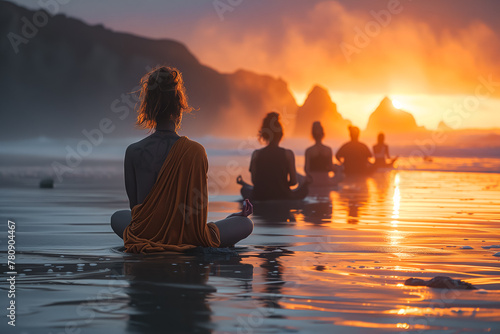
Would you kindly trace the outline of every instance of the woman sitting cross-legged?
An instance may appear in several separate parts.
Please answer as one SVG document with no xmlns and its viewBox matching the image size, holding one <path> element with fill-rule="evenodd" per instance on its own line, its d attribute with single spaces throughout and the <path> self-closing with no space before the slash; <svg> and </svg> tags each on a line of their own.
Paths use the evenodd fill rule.
<svg viewBox="0 0 500 334">
<path fill-rule="evenodd" d="M 208 194 L 207 183 L 208 160 L 204 147 L 200 144 L 176 133 L 181 122 L 183 112 L 190 111 L 181 74 L 177 69 L 163 66 L 154 69 L 142 78 L 137 124 L 154 132 L 147 137 L 128 146 L 125 156 L 125 185 L 131 210 L 116 211 L 111 218 L 111 227 L 117 235 L 124 239 L 125 252 L 144 253 L 170 251 L 184 251 L 198 246 L 207 247 L 226 247 L 234 244 L 250 235 L 253 229 L 253 222 L 247 217 L 254 211 L 249 201 L 244 202 L 243 211 L 231 215 L 222 220 L 207 223 Z"/>
<path fill-rule="evenodd" d="M 395 158 L 391 158 L 388 145 L 385 142 L 385 137 L 384 133 L 379 133 L 377 137 L 377 144 L 373 146 L 373 150 L 375 159 L 374 165 L 373 166 L 375 171 L 378 168 L 393 168 L 395 161 L 399 158 L 396 156 Z"/>
<path fill-rule="evenodd" d="M 322 141 L 325 135 L 323 127 L 320 122 L 314 122 L 312 126 L 312 136 L 316 143 L 305 151 L 305 171 L 307 176 L 310 181 L 310 186 L 315 187 L 329 187 L 336 186 L 343 178 L 342 169 L 340 166 L 333 164 L 333 156 L 332 149 L 328 146 L 324 145 Z M 331 172 L 335 173 L 333 177 L 330 176 Z"/>
<path fill-rule="evenodd" d="M 308 187 L 304 176 L 297 174 L 295 166 L 295 159 L 294 154 L 291 150 L 280 147 L 279 144 L 283 136 L 283 128 L 280 122 L 278 113 L 274 112 L 270 112 L 266 116 L 263 121 L 259 134 L 259 139 L 265 143 L 266 147 L 254 151 L 251 158 L 250 169 L 253 186 L 243 181 L 242 177 L 239 175 L 236 182 L 242 186 L 241 191 L 243 198 L 262 201 L 269 200 L 293 200 L 302 199 L 306 197 L 308 193 Z M 298 184 L 297 188 L 292 190 L 290 187 Z"/>
</svg>

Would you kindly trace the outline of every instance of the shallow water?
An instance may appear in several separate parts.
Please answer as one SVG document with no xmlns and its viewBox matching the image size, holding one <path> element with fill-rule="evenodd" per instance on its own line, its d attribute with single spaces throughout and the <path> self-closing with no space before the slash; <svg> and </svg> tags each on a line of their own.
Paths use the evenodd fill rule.
<svg viewBox="0 0 500 334">
<path fill-rule="evenodd" d="M 110 231 L 109 218 L 113 211 L 124 208 L 127 204 L 121 180 L 109 176 L 68 178 L 53 189 L 37 189 L 34 180 L 8 180 L 0 190 L 2 272 L 6 273 L 7 218 L 16 222 L 16 313 L 16 329 L 12 331 L 4 315 L 0 325 L 0 333 L 142 333 L 146 332 L 225 333 L 388 333 L 392 332 L 457 333 L 500 332 L 500 257 L 494 256 L 500 249 L 487 247 L 500 244 L 500 174 L 426 171 L 393 171 L 362 180 L 345 182 L 337 189 L 315 189 L 304 202 L 255 204 L 254 233 L 240 243 L 233 254 L 194 254 L 131 255 L 120 252 L 121 240 Z M 239 209 L 237 188 L 224 180 L 212 184 L 209 220 L 217 220 Z M 476 286 L 477 290 L 445 290 L 403 286 L 408 277 L 430 278 L 439 275 L 465 280 Z M 7 308 L 7 285 L 4 278 L 1 283 L 0 309 Z M 215 177 L 227 168 L 212 169 Z"/>
</svg>

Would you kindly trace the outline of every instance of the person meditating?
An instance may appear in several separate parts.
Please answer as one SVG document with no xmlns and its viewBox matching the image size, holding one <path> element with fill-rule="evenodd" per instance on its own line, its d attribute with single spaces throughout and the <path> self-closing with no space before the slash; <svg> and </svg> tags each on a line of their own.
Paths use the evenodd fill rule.
<svg viewBox="0 0 500 334">
<path fill-rule="evenodd" d="M 389 148 L 387 144 L 385 144 L 385 136 L 383 133 L 379 133 L 377 139 L 377 144 L 373 146 L 373 149 L 375 161 L 373 165 L 375 169 L 380 168 L 392 168 L 394 163 L 399 157 L 391 158 L 389 152 Z M 386 162 L 386 159 L 388 159 L 389 163 Z"/>
<path fill-rule="evenodd" d="M 333 156 L 332 149 L 321 142 L 325 136 L 323 127 L 320 122 L 314 122 L 312 126 L 312 135 L 316 144 L 306 149 L 305 154 L 305 169 L 306 175 L 310 181 L 310 185 L 315 187 L 322 186 L 335 186 L 342 180 L 340 166 L 333 164 Z M 330 177 L 330 172 L 334 172 L 334 177 Z"/>
<path fill-rule="evenodd" d="M 247 216 L 254 212 L 250 201 L 245 201 L 241 212 L 233 214 L 222 220 L 207 223 L 208 194 L 207 183 L 208 160 L 204 147 L 200 144 L 177 134 L 184 112 L 190 111 L 181 73 L 175 68 L 162 66 L 154 69 L 142 78 L 140 92 L 140 104 L 138 111 L 137 125 L 155 132 L 151 135 L 127 147 L 124 160 L 125 186 L 131 210 L 116 211 L 111 218 L 111 226 L 114 232 L 124 240 L 125 252 L 136 253 L 144 253 L 170 251 L 182 252 L 199 246 L 206 247 L 226 247 L 231 246 L 250 235 L 253 229 L 253 223 Z"/>
<path fill-rule="evenodd" d="M 372 166 L 368 160 L 372 155 L 368 147 L 363 143 L 359 142 L 359 137 L 360 131 L 358 127 L 352 126 L 348 126 L 351 140 L 340 147 L 336 154 L 336 159 L 343 164 L 345 176 L 361 176 L 369 174 L 371 172 Z"/>
<path fill-rule="evenodd" d="M 307 184 L 304 176 L 297 174 L 295 166 L 295 159 L 294 154 L 291 150 L 280 147 L 279 144 L 283 136 L 284 132 L 282 124 L 280 123 L 279 114 L 275 112 L 270 112 L 265 117 L 258 135 L 260 141 L 265 143 L 266 147 L 254 151 L 251 158 L 250 169 L 253 186 L 243 181 L 242 177 L 238 175 L 237 183 L 242 185 L 241 192 L 243 198 L 262 201 L 271 200 L 287 200 L 302 199 L 306 197 L 308 192 Z M 298 184 L 297 188 L 293 190 L 290 187 Z"/>
</svg>

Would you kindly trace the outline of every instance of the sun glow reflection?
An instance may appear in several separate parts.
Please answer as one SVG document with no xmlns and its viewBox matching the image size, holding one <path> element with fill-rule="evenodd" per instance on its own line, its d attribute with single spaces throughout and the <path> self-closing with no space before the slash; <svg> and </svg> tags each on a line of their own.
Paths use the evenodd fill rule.
<svg viewBox="0 0 500 334">
<path fill-rule="evenodd" d="M 400 178 L 399 174 L 396 174 L 394 180 L 393 208 L 392 213 L 392 219 L 391 224 L 394 229 L 388 232 L 388 236 L 389 242 L 391 246 L 398 246 L 403 238 L 402 233 L 397 229 L 399 221 L 398 220 L 400 216 L 400 201 L 401 197 L 399 183 L 400 185 Z"/>
<path fill-rule="evenodd" d="M 397 175 L 396 173 L 394 183 L 395 185 L 393 199 L 393 205 L 392 222 L 392 226 L 397 227 L 398 225 L 399 214 L 400 204 L 400 189 L 399 185 L 400 181 L 400 177 L 398 173 Z"/>
</svg>

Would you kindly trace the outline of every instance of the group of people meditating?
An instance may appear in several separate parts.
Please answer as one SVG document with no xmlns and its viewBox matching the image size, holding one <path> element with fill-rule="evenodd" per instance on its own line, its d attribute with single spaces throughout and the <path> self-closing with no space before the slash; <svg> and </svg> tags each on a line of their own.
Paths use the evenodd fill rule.
<svg viewBox="0 0 500 334">
<path fill-rule="evenodd" d="M 311 131 L 316 144 L 306 150 L 305 159 L 305 177 L 296 172 L 294 152 L 279 146 L 284 134 L 284 130 L 278 113 L 271 112 L 266 115 L 259 131 L 259 138 L 266 147 L 253 151 L 250 166 L 252 185 L 245 183 L 240 175 L 236 181 L 242 186 L 241 193 L 244 199 L 241 211 L 231 214 L 224 219 L 207 223 L 208 205 L 208 190 L 207 183 L 208 161 L 204 147 L 200 144 L 177 134 L 183 113 L 190 110 L 181 73 L 176 68 L 161 66 L 152 70 L 141 79 L 140 99 L 137 124 L 154 132 L 142 140 L 132 144 L 126 150 L 124 162 L 125 186 L 131 210 L 119 210 L 111 216 L 111 226 L 114 232 L 124 240 L 125 252 L 136 253 L 164 252 L 168 251 L 181 252 L 198 247 L 228 247 L 249 236 L 253 230 L 253 222 L 247 217 L 253 213 L 251 201 L 302 199 L 307 196 L 309 185 L 333 185 L 340 181 L 343 173 L 347 176 L 365 175 L 375 167 L 387 167 L 386 158 L 391 159 L 382 133 L 378 136 L 378 144 L 374 146 L 375 162 L 372 166 L 367 159 L 372 155 L 367 146 L 359 141 L 359 128 L 349 127 L 351 141 L 345 144 L 338 150 L 336 157 L 343 165 L 333 165 L 333 156 L 331 148 L 321 143 L 325 135 L 322 125 L 315 121 Z"/>
<path fill-rule="evenodd" d="M 309 187 L 330 187 L 336 185 L 346 177 L 362 177 L 368 175 L 380 168 L 392 167 L 397 158 L 391 159 L 388 146 L 385 142 L 385 134 L 379 133 L 377 144 L 373 146 L 375 160 L 373 164 L 368 161 L 372 154 L 369 148 L 363 143 L 359 141 L 359 128 L 350 125 L 349 130 L 351 140 L 340 147 L 335 156 L 341 165 L 334 164 L 332 149 L 322 143 L 325 134 L 323 127 L 320 122 L 314 122 L 312 126 L 312 136 L 316 143 L 305 151 L 305 177 L 296 172 L 294 155 L 292 151 L 278 146 L 283 136 L 283 128 L 280 122 L 279 114 L 275 112 L 269 112 L 264 119 L 259 134 L 259 139 L 267 145 L 253 152 L 250 164 L 251 179 L 253 186 L 243 181 L 242 177 L 238 175 L 237 182 L 242 186 L 241 191 L 243 198 L 253 200 L 289 200 L 302 199 L 307 196 Z M 296 185 L 295 189 L 290 189 Z"/>
</svg>

